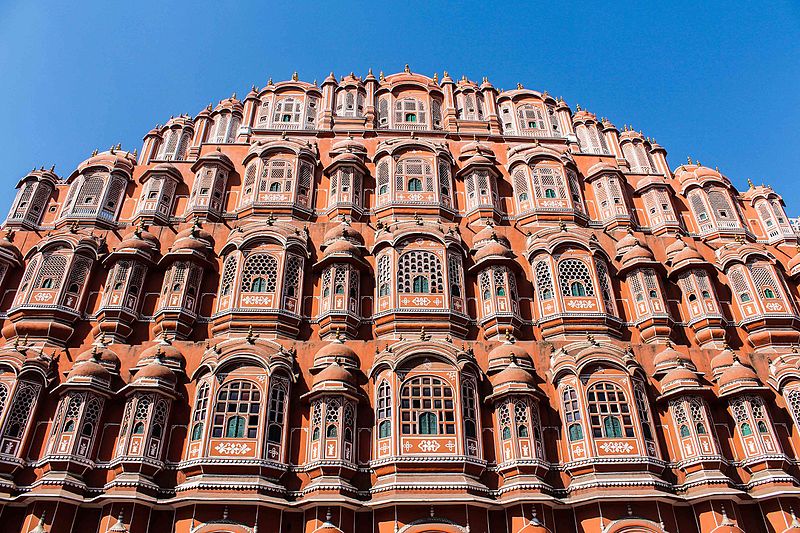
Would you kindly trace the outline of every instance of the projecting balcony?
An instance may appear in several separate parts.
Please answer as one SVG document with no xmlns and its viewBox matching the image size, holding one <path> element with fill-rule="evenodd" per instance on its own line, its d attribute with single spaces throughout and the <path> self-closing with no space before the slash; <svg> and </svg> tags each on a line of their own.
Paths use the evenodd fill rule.
<svg viewBox="0 0 800 533">
<path fill-rule="evenodd" d="M 715 221 L 711 220 L 699 221 L 699 235 L 705 239 L 711 239 L 728 237 L 740 235 L 746 236 L 754 240 L 754 235 L 746 228 L 741 225 L 738 221 L 732 220 Z"/>
<path fill-rule="evenodd" d="M 68 222 L 77 222 L 75 223 L 88 222 L 105 227 L 114 228 L 117 224 L 116 213 L 108 211 L 103 209 L 99 210 L 95 207 L 78 207 L 76 206 L 67 213 L 62 214 L 55 225 L 60 226 Z"/>
</svg>

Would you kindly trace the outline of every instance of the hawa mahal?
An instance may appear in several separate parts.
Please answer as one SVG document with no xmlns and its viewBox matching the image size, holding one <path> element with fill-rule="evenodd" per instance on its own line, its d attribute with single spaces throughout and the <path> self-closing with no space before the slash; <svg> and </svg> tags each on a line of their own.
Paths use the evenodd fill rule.
<svg viewBox="0 0 800 533">
<path fill-rule="evenodd" d="M 42 166 L 21 177 L 0 238 L 0 519 L 7 532 L 347 533 L 703 533 L 800 532 L 800 309 L 798 240 L 775 190 L 759 184 L 740 192 L 719 168 L 690 160 L 673 170 L 657 141 L 543 92 L 414 73 L 408 67 L 393 75 L 328 77 L 320 84 L 293 79 L 268 84 L 154 127 L 137 150 L 97 151 L 63 176 Z"/>
</svg>

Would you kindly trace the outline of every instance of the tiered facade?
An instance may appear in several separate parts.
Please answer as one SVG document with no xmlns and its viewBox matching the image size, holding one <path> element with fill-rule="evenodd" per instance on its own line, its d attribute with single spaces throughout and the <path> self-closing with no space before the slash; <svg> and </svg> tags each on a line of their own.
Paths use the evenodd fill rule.
<svg viewBox="0 0 800 533">
<path fill-rule="evenodd" d="M 0 241 L 3 335 L 0 353 L 0 500 L 3 531 L 374 533 L 473 532 L 799 532 L 800 311 L 798 242 L 779 195 L 763 185 L 739 192 L 721 171 L 690 160 L 672 171 L 657 142 L 547 94 L 525 89 L 498 90 L 489 83 L 416 74 L 407 69 L 391 76 L 328 76 L 320 86 L 293 78 L 226 99 L 192 117 L 179 115 L 146 134 L 141 152 L 113 148 L 93 155 L 67 176 L 41 167 L 22 177 Z"/>
</svg>

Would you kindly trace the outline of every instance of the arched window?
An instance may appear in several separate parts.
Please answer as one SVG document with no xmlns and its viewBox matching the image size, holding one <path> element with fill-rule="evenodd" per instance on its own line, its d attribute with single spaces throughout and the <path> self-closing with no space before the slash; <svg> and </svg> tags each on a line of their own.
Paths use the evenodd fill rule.
<svg viewBox="0 0 800 533">
<path fill-rule="evenodd" d="M 36 404 L 40 388 L 38 384 L 31 383 L 24 381 L 18 381 L 12 401 L 8 408 L 8 413 L 6 416 L 3 440 L 8 447 L 4 453 L 16 453 L 19 449 L 20 441 L 24 435 L 25 429 L 31 421 L 31 414 Z"/>
<path fill-rule="evenodd" d="M 244 417 L 240 416 L 233 416 L 228 419 L 225 435 L 226 438 L 244 438 L 245 422 Z"/>
<path fill-rule="evenodd" d="M 636 382 L 634 386 L 634 397 L 640 424 L 641 424 L 642 432 L 644 439 L 652 442 L 653 438 L 653 432 L 651 427 L 649 403 L 646 393 L 641 382 Z"/>
<path fill-rule="evenodd" d="M 583 438 L 583 431 L 581 423 L 582 419 L 577 394 L 574 388 L 570 387 L 566 387 L 562 394 L 562 399 L 564 415 L 564 419 L 568 429 L 569 437 L 569 441 L 575 441 Z"/>
<path fill-rule="evenodd" d="M 635 434 L 629 405 L 624 392 L 619 386 L 612 383 L 603 381 L 593 384 L 587 391 L 587 397 L 592 433 L 595 438 L 615 438 L 624 436 L 628 438 L 633 438 Z"/>
<path fill-rule="evenodd" d="M 575 281 L 570 284 L 570 289 L 571 295 L 577 297 L 582 296 L 586 296 L 586 290 L 584 284 L 579 281 Z"/>
<path fill-rule="evenodd" d="M 535 265 L 534 269 L 536 278 L 536 286 L 540 300 L 550 300 L 553 296 L 553 283 L 550 268 L 546 261 L 538 261 Z"/>
<path fill-rule="evenodd" d="M 545 131 L 546 127 L 544 119 L 544 114 L 541 107 L 530 104 L 523 104 L 518 107 L 517 111 L 520 127 L 523 131 L 528 130 L 534 130 Z"/>
<path fill-rule="evenodd" d="M 244 438 L 253 439 L 257 437 L 259 420 L 259 415 L 261 408 L 261 393 L 257 385 L 251 381 L 237 380 L 224 384 L 217 393 L 212 426 L 212 437 L 217 438 L 225 437 L 230 438 Z"/>
<path fill-rule="evenodd" d="M 384 381 L 378 386 L 376 400 L 376 419 L 378 427 L 378 434 L 379 438 L 385 438 L 391 436 L 391 419 L 392 411 L 391 390 L 388 382 Z"/>
<path fill-rule="evenodd" d="M 531 179 L 534 192 L 537 198 L 553 199 L 556 198 L 564 199 L 568 198 L 566 183 L 565 183 L 563 170 L 550 164 L 542 163 L 530 166 Z"/>
<path fill-rule="evenodd" d="M 436 413 L 426 412 L 419 413 L 418 421 L 419 427 L 418 433 L 422 435 L 433 435 L 438 434 L 438 425 Z"/>
<path fill-rule="evenodd" d="M 285 380 L 278 378 L 274 378 L 271 387 L 269 399 L 268 424 L 268 442 L 275 443 L 280 443 L 282 439 L 283 429 L 285 422 L 285 410 L 287 387 Z"/>
<path fill-rule="evenodd" d="M 274 293 L 277 285 L 277 271 L 278 263 L 276 258 L 269 254 L 263 253 L 254 253 L 245 260 L 242 271 L 241 292 L 263 292 Z"/>
<path fill-rule="evenodd" d="M 302 100 L 296 97 L 289 96 L 279 100 L 275 105 L 273 115 L 273 123 L 276 128 L 280 128 L 290 126 L 300 127 L 303 105 Z"/>
<path fill-rule="evenodd" d="M 477 407 L 477 395 L 475 383 L 472 379 L 468 378 L 462 382 L 462 396 L 461 400 L 462 408 L 462 412 L 464 423 L 464 433 L 467 438 L 477 438 L 477 422 L 478 418 Z"/>
<path fill-rule="evenodd" d="M 622 438 L 622 428 L 618 417 L 614 416 L 604 416 L 603 419 L 603 436 L 609 438 Z"/>
<path fill-rule="evenodd" d="M 379 296 L 389 296 L 391 288 L 391 260 L 388 254 L 387 254 L 380 257 L 378 261 L 378 290 Z"/>
<path fill-rule="evenodd" d="M 221 278 L 220 287 L 220 295 L 223 296 L 229 295 L 231 292 L 236 272 L 237 260 L 236 255 L 230 255 L 225 261 Z"/>
<path fill-rule="evenodd" d="M 429 160 L 415 157 L 403 159 L 397 162 L 396 168 L 395 187 L 397 191 L 422 192 L 434 192 L 434 179 L 433 166 Z"/>
<path fill-rule="evenodd" d="M 455 435 L 454 393 L 451 387 L 443 379 L 433 376 L 418 376 L 407 381 L 401 389 L 400 400 L 401 428 L 402 434 L 407 435 L 435 434 L 440 435 Z"/>
<path fill-rule="evenodd" d="M 422 125 L 426 125 L 426 117 L 425 104 L 421 101 L 414 98 L 406 98 L 395 101 L 395 123 L 399 125 L 404 124 L 414 124 L 418 123 Z"/>
<path fill-rule="evenodd" d="M 594 291 L 591 274 L 586 263 L 578 259 L 570 258 L 559 261 L 558 266 L 559 282 L 561 286 L 561 291 L 564 296 L 594 296 Z"/>
<path fill-rule="evenodd" d="M 397 281 L 399 293 L 412 293 L 429 292 L 435 294 L 443 293 L 443 277 L 441 261 L 434 253 L 420 250 L 415 250 L 404 253 L 399 260 Z"/>
</svg>

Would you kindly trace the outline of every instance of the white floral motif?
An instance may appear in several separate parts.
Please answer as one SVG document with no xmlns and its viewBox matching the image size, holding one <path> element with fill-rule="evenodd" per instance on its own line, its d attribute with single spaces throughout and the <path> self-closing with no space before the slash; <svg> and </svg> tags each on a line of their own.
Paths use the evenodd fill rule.
<svg viewBox="0 0 800 533">
<path fill-rule="evenodd" d="M 595 307 L 595 302 L 586 300 L 576 301 L 568 301 L 567 306 L 574 309 L 589 309 Z"/>
<path fill-rule="evenodd" d="M 247 453 L 252 450 L 248 443 L 233 443 L 225 442 L 223 443 L 219 443 L 215 448 L 218 453 L 229 455 L 242 455 Z"/>
<path fill-rule="evenodd" d="M 41 292 L 37 294 L 36 293 L 35 300 L 40 302 L 45 301 L 50 301 L 52 298 L 52 293 L 47 293 Z"/>
<path fill-rule="evenodd" d="M 616 442 L 608 442 L 603 444 L 599 446 L 604 452 L 609 453 L 629 453 L 633 450 L 633 446 L 628 443 L 614 441 Z"/>
<path fill-rule="evenodd" d="M 440 448 L 440 444 L 437 441 L 427 440 L 419 443 L 419 448 L 424 452 L 435 452 Z"/>
</svg>

